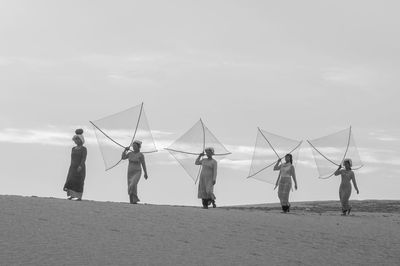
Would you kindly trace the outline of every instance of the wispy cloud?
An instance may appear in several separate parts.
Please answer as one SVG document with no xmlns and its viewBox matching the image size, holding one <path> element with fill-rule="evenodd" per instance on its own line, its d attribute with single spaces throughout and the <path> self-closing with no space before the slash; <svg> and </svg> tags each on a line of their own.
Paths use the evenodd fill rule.
<svg viewBox="0 0 400 266">
<path fill-rule="evenodd" d="M 353 86 L 359 89 L 370 90 L 374 87 L 372 87 L 376 82 L 378 80 L 377 73 L 363 66 L 352 66 L 350 67 L 334 67 L 328 68 L 322 73 L 322 77 L 325 81 L 333 83 Z"/>
<path fill-rule="evenodd" d="M 400 142 L 400 137 L 397 135 L 395 136 L 389 133 L 384 130 L 380 130 L 378 131 L 370 132 L 369 135 L 371 138 L 377 140 L 387 142 Z"/>
</svg>

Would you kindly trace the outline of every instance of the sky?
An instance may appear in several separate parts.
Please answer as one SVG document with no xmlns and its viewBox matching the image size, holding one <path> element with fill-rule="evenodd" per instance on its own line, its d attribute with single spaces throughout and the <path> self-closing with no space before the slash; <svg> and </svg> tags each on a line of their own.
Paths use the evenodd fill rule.
<svg viewBox="0 0 400 266">
<path fill-rule="evenodd" d="M 112 114 L 144 102 L 146 113 L 159 153 L 146 155 L 150 178 L 139 182 L 139 195 L 143 202 L 157 204 L 199 205 L 196 186 L 184 171 L 164 149 L 201 118 L 212 132 L 233 153 L 219 163 L 218 180 L 215 188 L 218 204 L 223 205 L 253 204 L 279 201 L 270 184 L 247 178 L 258 128 L 296 140 L 315 139 L 352 126 L 360 156 L 365 166 L 355 173 L 361 193 L 352 195 L 353 199 L 400 199 L 400 130 L 399 121 L 400 19 L 398 15 L 400 4 L 396 1 L 83 1 L 1 1 L 0 6 L 0 140 L 0 194 L 7 194 L 64 198 L 63 186 L 69 166 L 74 129 L 84 127 L 88 154 L 84 199 L 127 202 L 126 164 L 105 172 L 101 154 L 89 121 Z M 338 199 L 339 178 L 320 180 L 309 146 L 303 144 L 296 167 L 300 188 L 291 194 L 291 201 Z"/>
</svg>

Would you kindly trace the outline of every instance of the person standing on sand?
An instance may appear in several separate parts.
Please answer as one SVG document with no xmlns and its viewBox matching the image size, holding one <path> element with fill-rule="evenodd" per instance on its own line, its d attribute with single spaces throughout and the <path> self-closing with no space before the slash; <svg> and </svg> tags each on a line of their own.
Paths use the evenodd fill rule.
<svg viewBox="0 0 400 266">
<path fill-rule="evenodd" d="M 63 190 L 67 192 L 68 200 L 76 200 L 80 201 L 82 198 L 85 177 L 86 175 L 86 168 L 85 163 L 87 155 L 87 149 L 83 145 L 85 141 L 83 135 L 83 129 L 75 129 L 75 134 L 72 139 L 75 142 L 76 146 L 72 148 L 71 155 L 71 162 L 68 173 L 66 181 Z"/>
<path fill-rule="evenodd" d="M 207 147 L 205 151 L 207 158 L 202 160 L 204 153 L 199 154 L 199 155 L 195 162 L 196 165 L 201 165 L 202 167 L 199 180 L 198 193 L 198 198 L 202 200 L 202 204 L 204 209 L 208 209 L 208 205 L 212 204 L 214 209 L 216 207 L 214 191 L 214 186 L 216 182 L 217 172 L 217 161 L 211 157 L 214 155 L 214 149 L 211 147 Z"/>
<path fill-rule="evenodd" d="M 131 204 L 137 204 L 140 200 L 138 197 L 137 188 L 142 172 L 142 167 L 144 172 L 144 178 L 147 180 L 148 177 L 144 154 L 140 152 L 142 142 L 138 140 L 135 140 L 132 145 L 133 151 L 130 151 L 129 147 L 125 148 L 121 158 L 123 160 L 128 159 L 129 163 L 127 172 L 128 192 Z"/>
<path fill-rule="evenodd" d="M 281 159 L 278 160 L 274 167 L 274 171 L 280 171 L 276 183 L 274 190 L 279 186 L 278 191 L 278 197 L 279 197 L 283 212 L 286 213 L 290 211 L 289 196 L 290 191 L 292 187 L 292 178 L 295 184 L 295 188 L 297 191 L 297 182 L 296 178 L 295 169 L 293 165 L 293 160 L 291 154 L 285 154 L 285 163 L 281 164 Z"/>
<path fill-rule="evenodd" d="M 349 199 L 351 194 L 352 188 L 350 181 L 351 180 L 355 189 L 356 189 L 357 193 L 358 194 L 359 194 L 359 190 L 356 181 L 354 173 L 351 168 L 352 166 L 352 160 L 350 159 L 345 159 L 343 162 L 345 169 L 342 169 L 342 165 L 340 165 L 338 169 L 335 171 L 334 175 L 336 176 L 341 175 L 341 183 L 339 189 L 339 195 L 342 207 L 342 215 L 345 216 L 346 214 L 349 215 L 351 210 L 351 206 L 349 204 Z"/>
</svg>

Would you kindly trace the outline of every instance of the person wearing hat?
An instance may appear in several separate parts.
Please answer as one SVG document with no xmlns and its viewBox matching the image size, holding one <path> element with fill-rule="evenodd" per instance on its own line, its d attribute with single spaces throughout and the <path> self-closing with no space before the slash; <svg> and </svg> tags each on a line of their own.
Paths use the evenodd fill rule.
<svg viewBox="0 0 400 266">
<path fill-rule="evenodd" d="M 138 197 L 137 187 L 142 173 L 142 167 L 144 172 L 144 178 L 146 179 L 148 178 L 144 154 L 140 152 L 142 142 L 136 139 L 132 144 L 133 151 L 130 151 L 130 147 L 126 147 L 122 155 L 121 159 L 124 160 L 128 159 L 129 161 L 128 169 L 127 173 L 128 189 L 128 193 L 131 204 L 137 204 L 140 200 Z"/>
<path fill-rule="evenodd" d="M 204 153 L 199 154 L 199 155 L 195 162 L 196 165 L 201 165 L 202 167 L 199 179 L 198 194 L 198 198 L 202 200 L 202 204 L 204 209 L 208 209 L 208 205 L 212 204 L 214 209 L 216 207 L 214 191 L 214 186 L 216 182 L 217 172 L 217 161 L 211 157 L 214 155 L 214 150 L 211 146 L 205 149 L 205 153 L 207 157 L 206 159 L 202 159 Z"/>
<path fill-rule="evenodd" d="M 83 129 L 76 129 L 75 134 L 72 139 L 75 142 L 76 146 L 72 148 L 71 155 L 71 162 L 68 173 L 67 178 L 63 190 L 67 192 L 67 196 L 69 200 L 81 200 L 83 192 L 84 184 L 86 173 L 86 168 L 85 163 L 87 155 L 87 149 L 83 145 L 85 141 L 83 134 Z"/>
<path fill-rule="evenodd" d="M 285 163 L 281 163 L 281 159 L 278 159 L 274 167 L 273 171 L 280 171 L 275 185 L 275 190 L 279 185 L 278 192 L 278 196 L 280 200 L 283 214 L 284 213 L 290 212 L 290 208 L 289 197 L 290 191 L 292 188 L 292 179 L 293 179 L 295 186 L 294 186 L 297 191 L 297 187 L 298 189 L 296 176 L 295 169 L 293 165 L 293 158 L 291 154 L 285 154 Z"/>
<path fill-rule="evenodd" d="M 343 162 L 345 169 L 342 169 L 342 165 L 339 165 L 338 169 L 335 171 L 334 175 L 336 176 L 341 175 L 341 183 L 339 189 L 339 195 L 342 207 L 342 215 L 345 216 L 346 214 L 349 215 L 351 210 L 351 207 L 349 203 L 349 199 L 351 195 L 352 187 L 350 181 L 352 181 L 354 187 L 357 193 L 358 194 L 359 194 L 359 190 L 356 181 L 354 173 L 351 168 L 352 166 L 352 160 L 350 159 L 345 159 Z"/>
</svg>

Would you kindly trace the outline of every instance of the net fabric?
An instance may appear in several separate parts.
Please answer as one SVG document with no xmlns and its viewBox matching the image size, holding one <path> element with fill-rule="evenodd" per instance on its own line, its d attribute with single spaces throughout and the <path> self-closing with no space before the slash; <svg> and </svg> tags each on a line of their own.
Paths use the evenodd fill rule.
<svg viewBox="0 0 400 266">
<path fill-rule="evenodd" d="M 210 147 L 214 148 L 214 156 L 220 159 L 230 153 L 224 146 L 213 134 L 205 125 L 201 119 L 195 124 L 186 132 L 174 142 L 166 149 L 179 163 L 193 180 L 197 182 L 198 177 L 201 170 L 201 166 L 195 165 L 195 161 L 199 154 L 204 152 L 205 148 Z"/>
<path fill-rule="evenodd" d="M 298 159 L 298 156 L 302 141 L 293 140 L 288 138 L 277 135 L 258 128 L 256 140 L 251 164 L 249 172 L 248 178 L 252 178 L 269 183 L 274 184 L 278 178 L 279 172 L 273 170 L 274 166 L 278 160 L 284 158 L 287 153 L 292 154 L 293 160 L 293 164 L 295 165 Z"/>
<path fill-rule="evenodd" d="M 313 156 L 316 164 L 319 175 L 319 178 L 324 179 L 330 178 L 334 173 L 338 167 L 338 166 L 343 164 L 343 160 L 347 158 L 352 159 L 352 169 L 357 170 L 363 166 L 354 138 L 351 126 L 350 128 L 331 134 L 327 136 L 308 141 L 311 147 Z"/>
<path fill-rule="evenodd" d="M 106 117 L 97 120 L 91 121 L 103 159 L 106 170 L 109 170 L 121 163 L 121 155 L 125 148 L 126 147 L 131 147 L 134 140 L 138 140 L 142 141 L 141 152 L 146 153 L 156 152 L 157 151 L 142 103 L 142 104 L 132 107 L 128 109 Z"/>
</svg>

